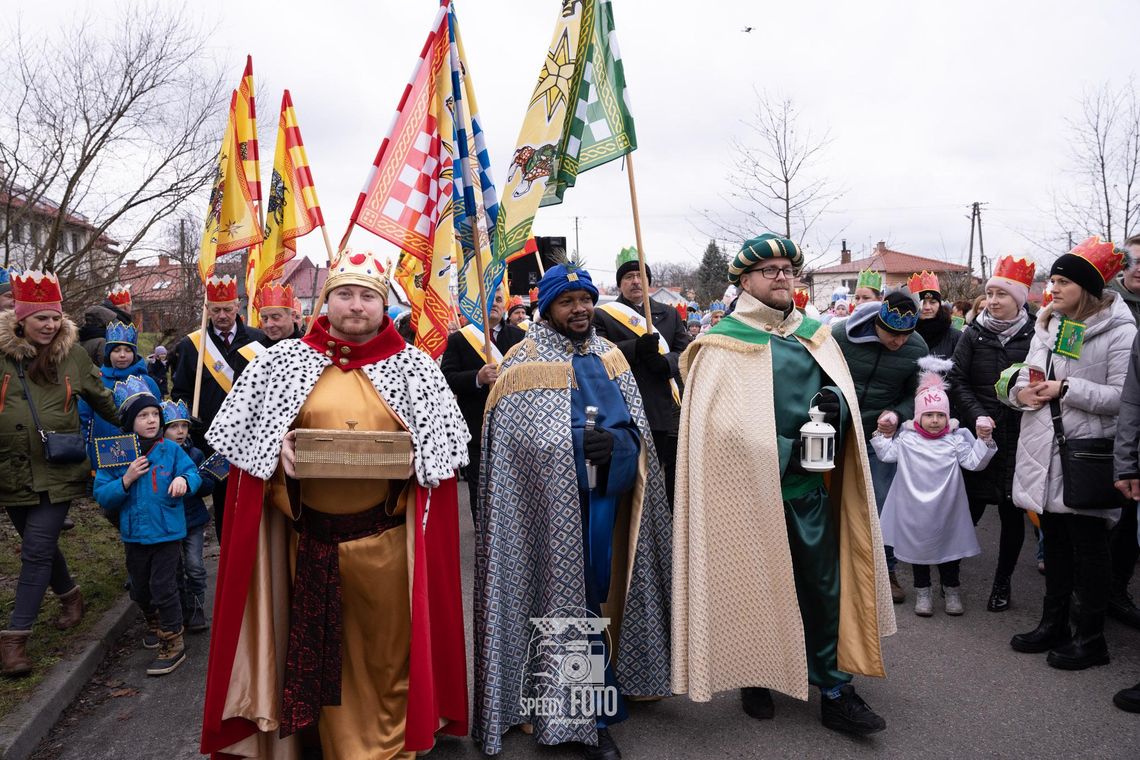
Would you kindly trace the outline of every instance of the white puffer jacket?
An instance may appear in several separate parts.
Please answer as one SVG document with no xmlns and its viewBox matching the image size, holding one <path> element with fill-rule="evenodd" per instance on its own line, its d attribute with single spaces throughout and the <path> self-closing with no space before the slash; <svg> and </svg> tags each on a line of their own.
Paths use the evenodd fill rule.
<svg viewBox="0 0 1140 760">
<path fill-rule="evenodd" d="M 1137 331 L 1133 315 L 1119 295 L 1106 289 L 1112 300 L 1109 306 L 1088 319 L 1079 360 L 1052 353 L 1061 319 L 1050 306 L 1043 309 L 1036 322 L 1034 335 L 1026 361 L 1028 365 L 1046 368 L 1052 363 L 1054 380 L 1068 380 L 1068 389 L 1061 401 L 1063 427 L 1068 438 L 1112 438 L 1115 433 L 1122 389 L 1128 371 L 1132 344 Z M 1013 487 L 1013 500 L 1018 507 L 1035 512 L 1063 513 L 1102 517 L 1114 523 L 1120 518 L 1120 509 L 1074 511 L 1065 506 L 1063 496 L 1063 478 L 1049 404 L 1037 410 L 1029 410 L 1018 402 L 1016 393 L 1029 384 L 1028 371 L 1023 368 L 1009 392 L 1008 404 L 1023 411 Z"/>
</svg>

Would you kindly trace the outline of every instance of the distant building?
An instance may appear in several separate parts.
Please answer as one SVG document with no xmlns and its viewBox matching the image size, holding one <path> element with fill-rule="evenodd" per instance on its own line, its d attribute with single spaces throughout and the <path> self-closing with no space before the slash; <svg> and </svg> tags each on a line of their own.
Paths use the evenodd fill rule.
<svg viewBox="0 0 1140 760">
<path fill-rule="evenodd" d="M 681 288 L 677 287 L 659 287 L 651 291 L 650 297 L 660 303 L 672 306 L 682 305 L 686 305 L 688 302 L 681 292 Z"/>
<path fill-rule="evenodd" d="M 43 197 L 33 200 L 31 192 L 19 186 L 6 185 L 0 180 L 0 263 L 6 262 L 8 267 L 25 268 L 33 265 L 36 252 L 46 244 L 49 232 L 61 213 L 59 206 L 53 201 Z M 118 242 L 103 234 L 84 216 L 76 212 L 67 212 L 63 217 L 59 239 L 57 261 L 65 260 L 91 243 L 90 248 L 76 274 L 81 277 L 107 278 L 111 274 L 120 257 Z"/>
<path fill-rule="evenodd" d="M 856 260 L 851 260 L 851 252 L 844 247 L 838 264 L 806 272 L 801 279 L 804 285 L 810 289 L 813 303 L 820 308 L 826 308 L 835 289 L 841 286 L 847 287 L 849 292 L 853 294 L 860 271 L 870 269 L 883 273 L 885 289 L 891 289 L 903 286 L 912 274 L 924 271 L 929 271 L 939 275 L 954 273 L 959 274 L 969 273 L 969 269 L 965 266 L 888 249 L 884 241 L 879 241 L 870 256 Z"/>
</svg>

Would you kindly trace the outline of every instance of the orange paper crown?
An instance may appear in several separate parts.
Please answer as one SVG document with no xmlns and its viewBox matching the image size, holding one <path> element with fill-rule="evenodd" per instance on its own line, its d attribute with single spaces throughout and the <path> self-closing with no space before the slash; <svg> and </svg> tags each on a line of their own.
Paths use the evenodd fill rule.
<svg viewBox="0 0 1140 760">
<path fill-rule="evenodd" d="M 1005 256 L 1000 258 L 994 271 L 993 277 L 1005 279 L 1031 287 L 1033 282 L 1036 267 L 1034 263 L 1024 258 L 1015 259 L 1011 256 Z"/>
<path fill-rule="evenodd" d="M 803 309 L 807 306 L 810 301 L 810 292 L 805 288 L 796 288 L 793 294 L 793 300 L 796 308 Z"/>
<path fill-rule="evenodd" d="M 107 297 L 111 304 L 117 308 L 127 311 L 131 311 L 132 302 L 129 288 L 117 283 L 109 292 Z"/>
<path fill-rule="evenodd" d="M 529 295 L 530 302 L 532 305 L 537 304 L 538 301 L 539 291 L 537 287 L 534 287 L 529 290 L 528 296 Z"/>
<path fill-rule="evenodd" d="M 294 300 L 294 291 L 291 285 L 281 285 L 277 283 L 272 283 L 261 288 L 258 294 L 259 309 L 272 308 L 277 308 L 292 309 Z"/>
<path fill-rule="evenodd" d="M 922 271 L 924 272 L 912 274 L 907 283 L 909 291 L 916 296 L 920 293 L 926 291 L 933 291 L 941 294 L 939 282 L 937 275 L 928 271 Z"/>
<path fill-rule="evenodd" d="M 525 308 L 525 305 L 521 296 L 515 296 L 511 297 L 508 303 L 507 308 L 508 313 L 512 310 L 516 308 Z"/>
<path fill-rule="evenodd" d="M 1051 290 L 1048 289 L 1043 292 L 1042 297 L 1042 307 L 1047 306 L 1052 302 L 1053 298 L 1053 294 Z"/>
<path fill-rule="evenodd" d="M 1106 284 L 1124 268 L 1124 253 L 1117 251 L 1113 243 L 1108 241 L 1101 241 L 1100 237 L 1094 235 L 1076 246 L 1071 253 L 1085 259 L 1097 269 Z"/>
<path fill-rule="evenodd" d="M 206 282 L 206 299 L 208 303 L 229 303 L 237 300 L 237 281 L 231 275 L 226 275 L 221 278 L 212 275 Z"/>
<path fill-rule="evenodd" d="M 57 278 L 53 273 L 36 270 L 28 270 L 20 274 L 14 275 L 11 279 L 13 300 L 19 304 L 40 305 L 59 305 L 62 301 L 62 292 Z"/>
</svg>

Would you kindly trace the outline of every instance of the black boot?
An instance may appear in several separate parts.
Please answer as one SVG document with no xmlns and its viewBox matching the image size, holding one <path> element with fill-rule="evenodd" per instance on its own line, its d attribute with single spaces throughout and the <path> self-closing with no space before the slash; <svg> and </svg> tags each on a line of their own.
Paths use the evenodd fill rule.
<svg viewBox="0 0 1140 760">
<path fill-rule="evenodd" d="M 1010 605 L 1011 584 L 1009 576 L 995 576 L 990 596 L 987 605 L 987 610 L 991 612 L 1002 612 L 1007 610 Z"/>
<path fill-rule="evenodd" d="M 760 720 L 766 720 L 774 718 L 774 705 L 769 688 L 745 687 L 740 690 L 743 710 L 750 717 Z"/>
<path fill-rule="evenodd" d="M 597 746 L 582 744 L 583 752 L 583 756 L 588 760 L 619 760 L 622 756 L 620 751 L 611 736 L 607 728 L 600 728 L 597 730 L 598 738 L 598 742 Z"/>
<path fill-rule="evenodd" d="M 1113 703 L 1122 710 L 1133 713 L 1140 713 L 1140 682 L 1131 688 L 1122 689 L 1113 696 Z"/>
<path fill-rule="evenodd" d="M 1114 582 L 1112 591 L 1109 598 L 1107 613 L 1115 619 L 1133 628 L 1140 629 L 1140 608 L 1137 608 L 1127 590 L 1127 584 L 1122 585 Z"/>
<path fill-rule="evenodd" d="M 1010 645 L 1015 651 L 1026 653 L 1042 653 L 1066 644 L 1072 638 L 1068 620 L 1069 600 L 1067 595 L 1061 599 L 1045 596 L 1042 618 L 1037 628 L 1032 631 L 1015 635 L 1011 638 Z"/>
<path fill-rule="evenodd" d="M 1104 621 L 1104 613 L 1091 613 L 1086 611 L 1082 613 L 1077 629 L 1077 634 L 1070 642 L 1052 649 L 1047 658 L 1047 664 L 1055 668 L 1066 670 L 1081 670 L 1094 666 L 1107 664 L 1109 660 L 1107 645 L 1103 635 Z"/>
<path fill-rule="evenodd" d="M 823 725 L 832 730 L 858 735 L 868 735 L 886 729 L 885 720 L 871 709 L 862 698 L 857 695 L 853 686 L 847 683 L 842 687 L 839 698 L 831 699 L 821 695 L 821 720 Z"/>
</svg>

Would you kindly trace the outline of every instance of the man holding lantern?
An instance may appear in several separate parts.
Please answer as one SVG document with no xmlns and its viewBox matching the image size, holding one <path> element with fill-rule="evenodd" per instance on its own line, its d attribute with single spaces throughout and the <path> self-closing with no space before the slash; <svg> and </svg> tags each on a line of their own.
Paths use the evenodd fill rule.
<svg viewBox="0 0 1140 760">
<path fill-rule="evenodd" d="M 853 691 L 850 674 L 885 676 L 879 638 L 896 630 L 856 391 L 838 346 L 825 326 L 794 308 L 793 287 L 804 256 L 792 240 L 765 233 L 746 242 L 729 267 L 729 280 L 741 290 L 735 311 L 690 346 L 680 358 L 687 391 L 682 405 L 674 521 L 673 648 L 674 690 L 706 702 L 714 692 L 740 687 L 745 713 L 760 720 L 774 717 L 770 688 L 806 701 L 809 682 L 822 690 L 822 723 L 830 729 L 864 735 L 885 729 L 885 722 Z M 836 430 L 833 449 L 810 432 L 809 409 Z"/>
</svg>

